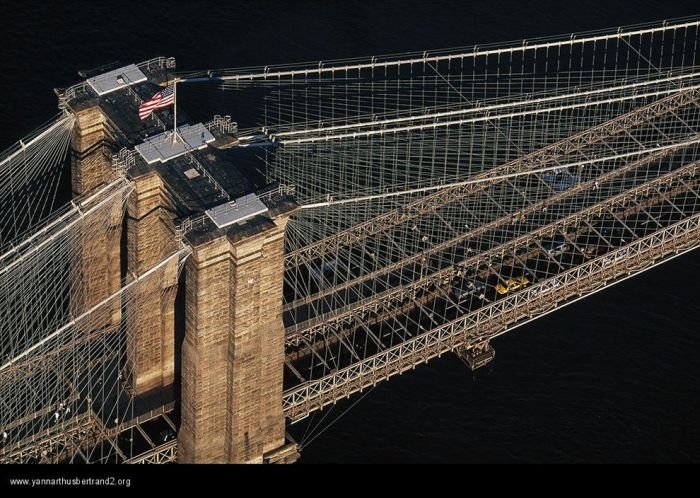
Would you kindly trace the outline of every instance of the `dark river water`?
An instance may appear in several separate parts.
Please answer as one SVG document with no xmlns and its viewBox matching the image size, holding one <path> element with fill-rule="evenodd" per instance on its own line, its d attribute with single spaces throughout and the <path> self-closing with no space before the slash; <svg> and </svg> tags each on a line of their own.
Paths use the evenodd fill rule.
<svg viewBox="0 0 700 498">
<path fill-rule="evenodd" d="M 700 253 L 691 253 L 494 340 L 497 355 L 492 365 L 475 376 L 451 354 L 356 397 L 291 428 L 296 439 L 305 441 L 302 462 L 679 462 L 700 461 L 700 346 L 699 321 Z M 3 4 L 3 26 L 0 32 L 0 146 L 8 146 L 57 112 L 52 88 L 78 81 L 76 71 L 115 61 L 136 62 L 158 55 L 175 56 L 182 70 L 255 65 L 336 58 L 486 43 L 666 19 L 700 12 L 698 1 L 566 2 L 559 0 L 466 2 L 411 0 L 382 2 L 336 1 L 139 2 L 95 1 L 37 2 L 6 0 Z M 236 109 L 210 108 L 206 112 L 236 115 Z"/>
</svg>

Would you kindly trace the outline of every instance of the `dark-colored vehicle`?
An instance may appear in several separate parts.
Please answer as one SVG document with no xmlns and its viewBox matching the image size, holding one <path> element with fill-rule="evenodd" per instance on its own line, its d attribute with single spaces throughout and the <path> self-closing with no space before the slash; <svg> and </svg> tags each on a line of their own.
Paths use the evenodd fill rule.
<svg viewBox="0 0 700 498">
<path fill-rule="evenodd" d="M 561 168 L 552 171 L 548 171 L 543 174 L 543 180 L 551 185 L 555 192 L 562 192 L 582 182 L 580 175 L 572 175 L 567 168 Z"/>
<path fill-rule="evenodd" d="M 557 235 L 551 239 L 544 239 L 541 241 L 541 245 L 548 255 L 553 256 L 559 256 L 571 250 L 571 246 L 562 235 Z"/>
<path fill-rule="evenodd" d="M 461 279 L 458 284 L 454 286 L 454 293 L 455 297 L 460 304 L 468 300 L 472 296 L 480 296 L 485 291 L 486 285 L 484 281 L 475 280 Z"/>
</svg>

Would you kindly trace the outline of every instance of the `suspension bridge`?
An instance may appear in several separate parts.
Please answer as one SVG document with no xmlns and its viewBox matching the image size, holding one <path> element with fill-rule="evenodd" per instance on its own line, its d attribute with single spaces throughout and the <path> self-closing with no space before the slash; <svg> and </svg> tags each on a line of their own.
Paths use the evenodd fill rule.
<svg viewBox="0 0 700 498">
<path fill-rule="evenodd" d="M 469 368 L 477 369 L 494 359 L 493 338 L 700 246 L 700 74 L 697 63 L 700 20 L 682 20 L 493 45 L 292 65 L 179 72 L 173 58 L 160 58 L 86 74 L 84 81 L 56 91 L 59 111 L 54 118 L 0 155 L 0 463 L 293 462 L 301 446 L 285 431 L 288 425 L 444 354 L 457 354 Z M 140 105 L 171 84 L 175 90 L 206 85 L 257 109 L 252 122 L 222 114 L 197 123 L 187 116 L 187 104 L 157 110 L 139 120 Z"/>
</svg>

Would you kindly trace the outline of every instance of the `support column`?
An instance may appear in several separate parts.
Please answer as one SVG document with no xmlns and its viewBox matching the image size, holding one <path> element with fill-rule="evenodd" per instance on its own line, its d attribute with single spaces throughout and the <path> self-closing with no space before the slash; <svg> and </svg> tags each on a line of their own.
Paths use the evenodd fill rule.
<svg viewBox="0 0 700 498">
<path fill-rule="evenodd" d="M 175 342 L 174 305 L 177 292 L 178 262 L 174 260 L 163 269 L 138 286 L 136 300 L 126 303 L 127 327 L 129 341 L 127 351 L 133 391 L 138 395 L 172 385 L 174 378 L 175 360 L 174 356 Z M 133 179 L 134 190 L 129 198 L 127 206 L 127 232 L 128 278 L 134 278 L 147 272 L 177 249 L 166 197 L 163 193 L 163 182 L 154 170 Z"/>
<path fill-rule="evenodd" d="M 265 460 L 285 459 L 288 455 L 296 455 L 295 448 L 285 446 L 285 422 L 282 407 L 284 356 L 284 328 L 282 320 L 282 292 L 284 272 L 284 231 L 290 212 L 276 216 L 273 220 L 259 217 L 230 229 L 227 233 L 203 240 L 190 240 L 193 252 L 186 265 L 186 332 L 182 355 L 182 419 L 178 441 L 178 460 L 184 463 L 261 463 Z"/>
<path fill-rule="evenodd" d="M 90 228 L 91 232 L 78 239 L 82 245 L 73 248 L 73 261 L 70 269 L 77 284 L 71 290 L 71 300 L 70 304 L 73 315 L 77 316 L 115 292 L 120 288 L 120 248 L 122 221 L 122 198 L 115 198 L 110 208 L 110 213 L 105 224 Z M 76 122 L 71 140 L 71 160 L 72 188 L 74 196 L 86 194 L 102 186 L 110 179 L 111 161 L 111 153 L 109 148 L 112 138 L 104 115 L 98 106 L 94 106 L 75 112 Z M 101 325 L 117 325 L 121 318 L 121 305 L 116 299 L 106 323 Z M 90 324 L 96 326 L 101 324 Z"/>
<path fill-rule="evenodd" d="M 76 121 L 71 139 L 71 174 L 72 188 L 74 196 L 84 194 L 97 187 L 104 184 L 111 169 L 111 154 L 110 145 L 113 139 L 107 128 L 107 120 L 99 106 L 94 106 L 74 112 Z"/>
<path fill-rule="evenodd" d="M 193 251 L 186 263 L 185 316 L 185 338 L 182 346 L 181 421 L 178 437 L 178 461 L 182 463 L 225 463 L 226 418 L 228 365 L 229 319 L 229 301 L 231 276 L 230 245 L 225 235 L 192 247 Z"/>
</svg>

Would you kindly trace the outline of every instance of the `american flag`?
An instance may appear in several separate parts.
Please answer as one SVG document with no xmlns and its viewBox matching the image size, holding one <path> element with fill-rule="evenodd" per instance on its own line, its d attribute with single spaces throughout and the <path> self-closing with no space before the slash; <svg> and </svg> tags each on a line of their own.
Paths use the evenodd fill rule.
<svg viewBox="0 0 700 498">
<path fill-rule="evenodd" d="M 158 92 L 151 98 L 142 102 L 139 107 L 139 119 L 144 120 L 150 116 L 153 111 L 162 108 L 173 105 L 174 101 L 174 87 L 171 85 Z"/>
</svg>

